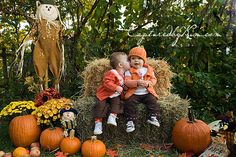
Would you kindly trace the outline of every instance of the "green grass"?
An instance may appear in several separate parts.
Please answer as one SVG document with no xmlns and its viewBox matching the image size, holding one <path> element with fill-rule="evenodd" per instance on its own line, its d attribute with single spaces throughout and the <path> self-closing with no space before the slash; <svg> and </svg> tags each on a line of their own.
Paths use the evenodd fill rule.
<svg viewBox="0 0 236 157">
<path fill-rule="evenodd" d="M 111 142 L 106 142 L 107 149 L 109 149 L 116 150 L 119 155 L 119 157 L 149 157 L 151 154 L 155 156 L 156 157 L 159 155 L 163 155 L 165 157 L 176 157 L 177 155 L 177 151 L 174 149 L 167 152 L 159 152 L 156 150 L 150 151 L 140 148 L 140 144 L 136 143 L 135 143 L 128 145 L 121 145 L 118 147 L 116 146 L 120 144 L 109 143 Z M 9 152 L 13 152 L 13 151 L 15 148 L 13 144 L 11 143 L 10 138 L 8 134 L 8 121 L 1 121 L 0 119 L 0 151 Z M 53 157 L 55 152 L 48 152 L 41 150 L 41 157 Z M 69 157 L 81 157 L 83 156 L 79 153 L 76 154 Z M 108 157 L 107 154 L 106 157 Z"/>
<path fill-rule="evenodd" d="M 14 146 L 12 144 L 10 140 L 10 138 L 8 134 L 8 122 L 4 121 L 0 121 L 0 150 L 3 150 L 5 152 L 12 152 L 10 151 L 14 150 Z"/>
</svg>

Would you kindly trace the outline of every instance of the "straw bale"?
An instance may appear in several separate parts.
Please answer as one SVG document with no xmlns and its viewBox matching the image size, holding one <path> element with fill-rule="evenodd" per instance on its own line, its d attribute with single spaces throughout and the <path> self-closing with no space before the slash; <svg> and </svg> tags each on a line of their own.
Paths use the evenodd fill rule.
<svg viewBox="0 0 236 157">
<path fill-rule="evenodd" d="M 97 88 L 101 83 L 103 78 L 103 74 L 107 71 L 111 69 L 109 62 L 110 61 L 106 58 L 101 58 L 103 59 L 96 59 L 92 61 L 87 65 L 82 73 L 82 77 L 84 82 L 83 93 L 82 95 L 85 96 L 95 96 L 95 93 Z"/>
<path fill-rule="evenodd" d="M 187 118 L 188 108 L 190 104 L 189 100 L 180 98 L 177 94 L 170 94 L 166 97 L 162 97 L 157 101 L 159 102 L 162 113 L 161 122 L 163 124 L 161 128 L 163 130 L 161 130 L 164 141 L 165 140 L 170 142 L 171 140 L 171 133 L 174 125 L 176 121 L 182 118 Z"/>
<path fill-rule="evenodd" d="M 148 58 L 148 59 L 147 63 L 154 68 L 155 75 L 157 78 L 157 82 L 154 88 L 159 97 L 159 98 L 163 96 L 168 96 L 170 94 L 171 86 L 172 88 L 171 80 L 173 77 L 173 73 L 170 69 L 170 65 L 164 60 L 159 60 L 152 58 Z"/>
<path fill-rule="evenodd" d="M 96 89 L 101 83 L 103 75 L 106 71 L 110 70 L 111 68 L 109 64 L 109 60 L 107 58 L 104 58 L 100 59 L 96 59 L 90 62 L 82 73 L 82 75 L 84 83 L 83 96 L 95 96 L 95 93 Z M 170 95 L 171 86 L 172 88 L 171 82 L 172 76 L 173 78 L 173 73 L 170 69 L 170 65 L 164 60 L 159 60 L 151 58 L 148 58 L 148 59 L 147 63 L 154 68 L 154 71 L 157 78 L 157 82 L 154 88 L 156 92 L 159 97 L 166 96 Z"/>
<path fill-rule="evenodd" d="M 126 130 L 126 125 L 124 115 L 120 114 L 117 121 L 118 125 L 117 127 L 111 126 L 106 124 L 106 120 L 104 120 L 103 125 L 103 134 L 98 136 L 98 138 L 103 140 L 107 142 L 110 141 L 115 143 L 116 142 L 128 144 L 133 143 L 161 143 L 166 142 L 166 143 L 171 141 L 171 132 L 177 116 L 177 118 L 187 117 L 187 109 L 189 105 L 189 101 L 185 99 L 180 98 L 177 94 L 170 94 L 166 97 L 162 97 L 158 102 L 162 111 L 162 116 L 160 120 L 161 122 L 161 127 L 159 128 L 151 125 L 146 122 L 147 115 L 146 108 L 140 103 L 138 107 L 139 111 L 139 116 L 136 122 L 135 121 L 136 126 L 136 130 L 132 133 L 126 133 L 125 128 Z M 93 108 L 95 101 L 95 97 L 84 97 L 76 100 L 76 106 L 79 110 L 78 127 L 79 138 L 83 141 L 87 139 L 93 135 L 94 122 L 93 113 Z"/>
</svg>

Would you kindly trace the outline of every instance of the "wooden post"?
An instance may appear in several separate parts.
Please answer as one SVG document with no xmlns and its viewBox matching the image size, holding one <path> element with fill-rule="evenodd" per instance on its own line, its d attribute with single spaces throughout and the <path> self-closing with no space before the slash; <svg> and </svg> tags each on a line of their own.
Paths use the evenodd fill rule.
<svg viewBox="0 0 236 157">
<path fill-rule="evenodd" d="M 48 77 L 48 68 L 45 75 L 45 83 L 44 87 L 46 87 L 43 89 L 47 89 L 48 87 L 49 78 Z"/>
</svg>

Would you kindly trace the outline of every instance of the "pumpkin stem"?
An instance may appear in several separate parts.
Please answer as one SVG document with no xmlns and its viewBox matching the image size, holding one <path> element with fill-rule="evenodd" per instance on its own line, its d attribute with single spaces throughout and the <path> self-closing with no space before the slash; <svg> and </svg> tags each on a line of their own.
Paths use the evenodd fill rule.
<svg viewBox="0 0 236 157">
<path fill-rule="evenodd" d="M 73 139 L 75 134 L 75 130 L 73 129 L 71 129 L 69 134 L 71 135 L 69 136 L 71 140 L 72 139 Z"/>
<path fill-rule="evenodd" d="M 22 115 L 28 115 L 28 113 L 26 109 L 24 109 L 21 113 L 20 115 L 24 116 Z"/>
<path fill-rule="evenodd" d="M 193 111 L 192 106 L 189 106 L 188 109 L 188 114 L 189 122 L 192 122 L 190 123 L 195 122 L 195 119 Z"/>
<path fill-rule="evenodd" d="M 55 128 L 51 122 L 49 122 L 50 128 L 52 130 L 56 128 L 56 126 Z"/>
<path fill-rule="evenodd" d="M 97 136 L 91 136 L 91 141 L 94 142 L 97 140 Z"/>
</svg>

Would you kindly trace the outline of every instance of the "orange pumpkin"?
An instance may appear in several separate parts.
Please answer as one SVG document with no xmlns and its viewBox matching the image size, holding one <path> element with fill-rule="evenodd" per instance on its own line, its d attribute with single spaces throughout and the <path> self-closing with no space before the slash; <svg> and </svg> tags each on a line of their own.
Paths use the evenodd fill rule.
<svg viewBox="0 0 236 157">
<path fill-rule="evenodd" d="M 70 155 L 77 153 L 80 150 L 81 144 L 80 140 L 76 137 L 74 137 L 74 135 L 75 131 L 73 130 L 71 130 L 70 133 L 70 137 L 67 137 L 63 139 L 60 145 L 60 148 L 62 152 L 66 154 L 67 152 Z"/>
<path fill-rule="evenodd" d="M 18 116 L 12 119 L 9 125 L 9 135 L 11 140 L 13 144 L 17 147 L 21 146 L 22 147 L 26 147 L 30 146 L 30 144 L 37 141 L 39 137 L 40 133 L 40 129 L 38 125 L 37 126 L 37 121 L 35 117 L 32 115 L 26 115 L 22 116 Z"/>
<path fill-rule="evenodd" d="M 177 149 L 183 152 L 191 152 L 197 155 L 198 155 L 206 149 L 211 142 L 210 128 L 209 127 L 207 124 L 200 120 L 195 119 L 193 113 L 192 109 L 193 108 L 189 107 L 188 115 L 188 119 L 186 119 L 184 118 L 176 122 L 172 132 L 172 140 Z"/>
<path fill-rule="evenodd" d="M 103 157 L 105 155 L 106 151 L 106 147 L 104 143 L 101 141 L 99 139 L 98 141 L 96 136 L 92 136 L 91 139 L 92 140 L 88 140 L 83 143 L 81 148 L 81 152 L 83 157 Z"/>
<path fill-rule="evenodd" d="M 17 147 L 13 152 L 13 157 L 22 157 L 26 155 L 27 153 L 28 155 L 28 150 L 23 147 Z"/>
<path fill-rule="evenodd" d="M 58 149 L 63 138 L 63 129 L 58 127 L 54 127 L 56 128 L 48 128 L 43 131 L 40 136 L 40 143 L 43 148 L 50 151 L 55 150 L 57 147 Z"/>
</svg>

